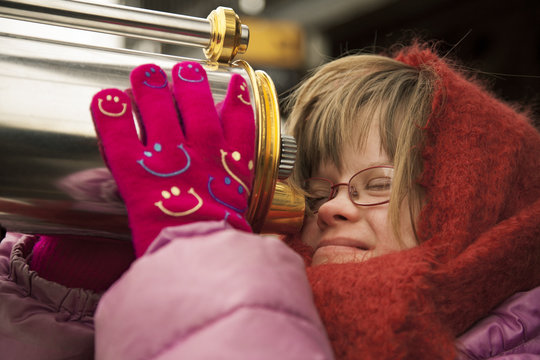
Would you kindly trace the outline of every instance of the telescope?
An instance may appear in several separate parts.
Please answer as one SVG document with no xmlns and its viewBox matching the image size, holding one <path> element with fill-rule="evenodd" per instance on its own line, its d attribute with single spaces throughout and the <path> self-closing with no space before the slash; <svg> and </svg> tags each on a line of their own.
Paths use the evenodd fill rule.
<svg viewBox="0 0 540 360">
<path fill-rule="evenodd" d="M 239 74 L 245 79 L 249 87 L 256 124 L 256 145 L 255 178 L 246 218 L 255 232 L 285 234 L 299 231 L 304 217 L 304 198 L 292 190 L 286 181 L 294 165 L 296 146 L 293 137 L 282 135 L 278 99 L 272 79 L 263 71 L 254 69 L 245 61 L 234 58 L 247 51 L 250 32 L 231 8 L 217 7 L 206 19 L 117 5 L 61 0 L 37 1 L 8 1 L 0 0 L 0 20 L 21 24 L 38 23 L 53 27 L 63 27 L 138 39 L 144 39 L 201 49 L 204 55 L 197 59 L 115 47 L 54 38 L 38 33 L 29 34 L 14 30 L 0 29 L 0 170 L 0 222 L 8 231 L 41 234 L 67 234 L 106 237 L 124 239 L 130 236 L 125 207 L 118 195 L 114 181 L 100 155 L 89 107 L 92 96 L 103 88 L 129 88 L 129 73 L 138 65 L 154 62 L 168 73 L 176 63 L 189 60 L 199 62 L 206 71 L 215 102 L 224 100 L 229 81 L 233 74 Z"/>
</svg>

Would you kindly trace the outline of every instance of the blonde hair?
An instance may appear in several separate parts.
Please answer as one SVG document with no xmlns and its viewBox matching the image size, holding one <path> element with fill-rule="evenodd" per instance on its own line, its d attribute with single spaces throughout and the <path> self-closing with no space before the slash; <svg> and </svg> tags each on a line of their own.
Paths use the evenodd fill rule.
<svg viewBox="0 0 540 360">
<path fill-rule="evenodd" d="M 338 169 L 342 169 L 341 152 L 346 144 L 353 144 L 359 151 L 364 147 L 373 121 L 378 121 L 381 146 L 388 156 L 394 167 L 394 176 L 389 208 L 389 216 L 396 239 L 400 240 L 400 206 L 407 197 L 413 226 L 419 214 L 423 197 L 422 188 L 417 182 L 422 171 L 421 150 L 423 139 L 423 130 L 428 120 L 432 107 L 433 94 L 438 80 L 436 73 L 428 67 L 422 68 L 415 68 L 387 57 L 363 54 L 347 56 L 324 65 L 318 69 L 294 91 L 287 100 L 290 113 L 286 124 L 288 131 L 296 138 L 298 145 L 297 161 L 292 178 L 293 186 L 300 188 L 306 179 L 312 176 L 322 162 L 330 161 L 336 165 Z"/>
</svg>

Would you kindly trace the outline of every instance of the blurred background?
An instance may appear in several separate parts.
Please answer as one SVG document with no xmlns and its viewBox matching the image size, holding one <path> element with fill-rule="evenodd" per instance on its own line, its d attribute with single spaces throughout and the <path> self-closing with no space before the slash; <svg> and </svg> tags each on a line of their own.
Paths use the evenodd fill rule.
<svg viewBox="0 0 540 360">
<path fill-rule="evenodd" d="M 440 50 L 459 60 L 491 85 L 498 95 L 510 101 L 519 101 L 536 113 L 536 120 L 540 111 L 540 1 L 535 0 L 297 0 L 126 0 L 122 4 L 199 17 L 205 17 L 218 6 L 230 6 L 251 29 L 250 47 L 244 56 L 254 68 L 266 70 L 275 82 L 278 92 L 282 96 L 315 66 L 344 54 L 358 51 L 379 52 L 396 43 L 408 43 L 414 38 L 438 42 Z M 149 49 L 171 53 L 176 52 L 165 45 L 162 49 Z"/>
<path fill-rule="evenodd" d="M 255 69 L 265 70 L 272 78 L 281 99 L 314 67 L 345 54 L 363 51 L 378 53 L 395 44 L 408 44 L 413 39 L 436 41 L 441 53 L 458 60 L 482 79 L 490 84 L 496 94 L 509 101 L 518 101 L 533 111 L 537 120 L 540 110 L 540 0 L 285 0 L 97 0 L 97 2 L 117 4 L 204 18 L 220 5 L 233 8 L 243 23 L 249 26 L 251 35 L 247 53 L 242 56 Z M 205 58 L 200 48 L 183 47 L 144 40 L 128 39 L 102 34 L 62 28 L 56 35 L 63 40 L 126 48 L 193 58 Z M 0 31 L 12 31 L 11 26 L 21 27 L 28 33 L 55 37 L 35 23 L 0 22 Z"/>
</svg>

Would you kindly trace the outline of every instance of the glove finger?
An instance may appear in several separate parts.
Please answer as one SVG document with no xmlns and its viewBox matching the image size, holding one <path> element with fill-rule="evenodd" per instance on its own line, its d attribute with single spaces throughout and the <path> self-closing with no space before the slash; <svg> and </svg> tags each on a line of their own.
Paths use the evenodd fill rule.
<svg viewBox="0 0 540 360">
<path fill-rule="evenodd" d="M 139 112 L 141 129 L 143 133 L 143 141 L 146 145 L 151 147 L 157 144 L 171 144 L 180 145 L 184 140 L 182 131 L 172 95 L 169 89 L 167 77 L 165 73 L 159 66 L 152 64 L 145 64 L 136 68 L 131 72 L 130 79 L 132 87 L 133 96 Z"/>
<path fill-rule="evenodd" d="M 99 92 L 93 97 L 90 108 L 96 130 L 105 160 L 108 165 L 112 165 L 116 163 L 131 159 L 131 155 L 135 149 L 142 149 L 142 145 L 139 139 L 136 131 L 132 113 L 131 100 L 128 95 L 117 89 L 106 89 Z"/>
<path fill-rule="evenodd" d="M 244 156 L 253 159 L 254 155 L 255 139 L 255 132 L 256 130 L 254 112 L 247 83 L 240 75 L 234 74 L 230 81 L 226 97 L 224 101 L 220 112 L 224 135 L 226 143 L 229 144 L 229 148 L 238 151 Z"/>
<path fill-rule="evenodd" d="M 174 66 L 172 71 L 174 95 L 179 110 L 181 115 L 185 138 L 188 143 L 196 145 L 200 148 L 215 148 L 216 144 L 221 143 L 222 135 L 222 130 L 208 82 L 206 73 L 201 65 L 195 62 L 182 62 Z"/>
</svg>

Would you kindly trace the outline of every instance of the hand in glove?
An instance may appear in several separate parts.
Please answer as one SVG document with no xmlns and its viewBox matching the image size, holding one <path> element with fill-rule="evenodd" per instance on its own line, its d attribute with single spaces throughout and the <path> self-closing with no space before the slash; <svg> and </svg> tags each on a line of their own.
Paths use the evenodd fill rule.
<svg viewBox="0 0 540 360">
<path fill-rule="evenodd" d="M 253 178 L 255 135 L 254 115 L 246 82 L 241 76 L 236 74 L 232 76 L 225 99 L 218 112 L 214 103 L 206 74 L 201 65 L 195 62 L 184 62 L 174 66 L 172 71 L 173 87 L 169 87 L 167 77 L 161 68 L 152 64 L 138 66 L 131 74 L 132 94 L 115 89 L 107 89 L 95 94 L 91 104 L 91 111 L 104 158 L 116 181 L 121 195 L 126 205 L 134 244 L 137 256 L 141 256 L 163 228 L 204 220 L 226 220 L 236 228 L 252 231 L 244 216 L 247 209 Z M 135 104 L 141 136 L 138 136 L 132 113 L 132 99 Z"/>
</svg>

